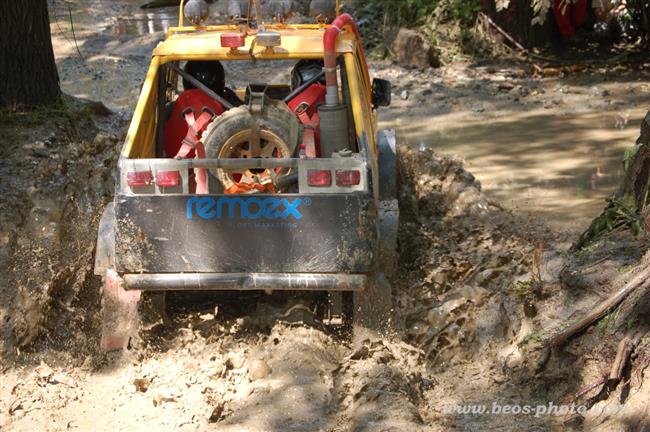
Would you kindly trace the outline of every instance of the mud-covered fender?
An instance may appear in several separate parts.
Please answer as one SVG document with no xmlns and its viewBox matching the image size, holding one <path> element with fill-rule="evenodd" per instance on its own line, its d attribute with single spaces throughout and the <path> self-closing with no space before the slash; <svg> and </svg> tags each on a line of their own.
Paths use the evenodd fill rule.
<svg viewBox="0 0 650 432">
<path fill-rule="evenodd" d="M 95 257 L 94 274 L 100 276 L 104 276 L 107 270 L 114 268 L 115 258 L 115 202 L 110 202 L 105 208 L 99 223 Z"/>
<path fill-rule="evenodd" d="M 395 130 L 379 130 L 378 137 L 379 186 L 378 227 L 378 247 L 379 267 L 389 276 L 393 273 L 396 266 L 397 256 L 397 237 L 399 222 L 399 207 L 397 197 L 397 152 Z"/>
</svg>

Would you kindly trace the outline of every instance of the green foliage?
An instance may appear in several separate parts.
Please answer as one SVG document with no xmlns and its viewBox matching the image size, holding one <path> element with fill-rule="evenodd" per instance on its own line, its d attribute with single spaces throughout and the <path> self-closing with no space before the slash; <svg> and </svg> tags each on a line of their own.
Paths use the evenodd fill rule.
<svg viewBox="0 0 650 432">
<path fill-rule="evenodd" d="M 626 172 L 629 168 L 629 165 L 636 155 L 641 147 L 641 146 L 642 145 L 638 144 L 631 147 L 629 147 L 625 149 L 623 159 L 624 169 Z"/>
<path fill-rule="evenodd" d="M 451 17 L 459 21 L 464 25 L 472 25 L 478 13 L 483 9 L 479 1 L 473 0 L 458 0 L 455 5 L 456 6 L 451 8 Z"/>
<path fill-rule="evenodd" d="M 521 343 L 521 345 L 526 345 L 530 343 L 539 343 L 543 341 L 545 339 L 544 334 L 542 331 L 538 331 L 529 334 L 524 337 Z"/>
<path fill-rule="evenodd" d="M 533 294 L 533 290 L 535 285 L 537 281 L 533 279 L 522 281 L 517 281 L 512 285 L 511 289 L 514 295 L 518 297 L 523 298 L 527 297 Z"/>
<path fill-rule="evenodd" d="M 632 195 L 627 195 L 621 198 L 616 197 L 609 199 L 609 203 L 601 215 L 594 220 L 588 230 L 581 236 L 576 245 L 576 249 L 581 249 L 596 240 L 604 234 L 627 228 L 631 229 L 635 235 L 639 235 L 643 231 L 635 199 Z"/>
<path fill-rule="evenodd" d="M 626 330 L 630 330 L 637 326 L 639 322 L 639 317 L 635 315 L 629 316 L 626 322 Z"/>
<path fill-rule="evenodd" d="M 477 15 L 481 8 L 480 0 L 373 0 L 348 2 L 344 9 L 350 12 L 357 18 L 365 44 L 373 51 L 383 56 L 389 54 L 391 44 L 399 28 L 420 26 L 426 23 L 435 26 L 434 22 L 458 21 L 463 27 L 472 26 Z"/>
<path fill-rule="evenodd" d="M 358 0 L 345 5 L 344 10 L 352 13 L 358 21 L 363 40 L 372 55 L 382 57 L 390 55 L 390 48 L 399 28 L 404 27 L 414 27 L 423 23 L 436 7 L 438 0 L 370 0 L 364 1 Z"/>
<path fill-rule="evenodd" d="M 64 119 L 72 121 L 80 117 L 87 117 L 92 115 L 92 110 L 89 105 L 84 103 L 78 99 L 62 93 L 59 101 L 49 105 L 29 107 L 23 106 L 18 106 L 8 109 L 4 109 L 0 110 L 0 122 L 7 122 L 19 124 L 26 121 L 30 121 L 36 123 L 42 123 L 53 118 L 60 119 Z"/>
<path fill-rule="evenodd" d="M 375 22 L 380 22 L 384 24 L 399 27 L 408 27 L 416 25 L 433 12 L 438 3 L 438 0 L 369 0 L 356 2 L 355 12 L 358 17 L 373 17 Z"/>
<path fill-rule="evenodd" d="M 611 331 L 615 329 L 616 324 L 618 320 L 620 309 L 616 308 L 608 313 L 602 318 L 597 322 L 597 327 L 603 331 Z"/>
</svg>

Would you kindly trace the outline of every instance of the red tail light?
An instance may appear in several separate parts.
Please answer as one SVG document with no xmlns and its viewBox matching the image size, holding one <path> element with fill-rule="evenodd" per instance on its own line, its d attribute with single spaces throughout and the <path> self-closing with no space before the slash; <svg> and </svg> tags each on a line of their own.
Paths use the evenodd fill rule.
<svg viewBox="0 0 650 432">
<path fill-rule="evenodd" d="M 359 185 L 361 180 L 361 175 L 360 171 L 356 170 L 336 170 L 336 181 L 337 185 L 342 186 L 352 186 Z"/>
<path fill-rule="evenodd" d="M 153 177 L 151 171 L 142 171 L 138 172 L 127 172 L 127 184 L 131 187 L 138 187 L 147 186 L 151 184 L 153 180 Z"/>
<path fill-rule="evenodd" d="M 307 181 L 309 186 L 322 187 L 327 187 L 332 185 L 332 178 L 331 171 L 327 170 L 315 170 L 311 169 L 313 170 L 308 170 L 307 177 Z"/>
<path fill-rule="evenodd" d="M 156 174 L 156 184 L 160 187 L 178 186 L 180 182 L 180 171 L 158 171 Z"/>
</svg>

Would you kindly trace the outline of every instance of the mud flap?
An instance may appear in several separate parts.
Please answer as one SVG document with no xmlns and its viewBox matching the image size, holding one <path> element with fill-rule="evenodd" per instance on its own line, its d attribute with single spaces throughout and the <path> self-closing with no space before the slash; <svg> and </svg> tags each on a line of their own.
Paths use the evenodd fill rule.
<svg viewBox="0 0 650 432">
<path fill-rule="evenodd" d="M 384 331 L 389 329 L 392 323 L 392 288 L 390 283 L 384 273 L 378 272 L 369 275 L 367 289 L 363 291 L 358 291 L 353 293 L 353 324 L 355 328 L 355 333 L 357 327 L 378 331 Z"/>
<path fill-rule="evenodd" d="M 136 326 L 138 305 L 141 295 L 141 290 L 125 291 L 122 278 L 113 270 L 108 269 L 105 274 L 102 292 L 102 333 L 100 346 L 103 351 L 111 351 L 126 348 L 130 337 L 135 330 Z"/>
</svg>

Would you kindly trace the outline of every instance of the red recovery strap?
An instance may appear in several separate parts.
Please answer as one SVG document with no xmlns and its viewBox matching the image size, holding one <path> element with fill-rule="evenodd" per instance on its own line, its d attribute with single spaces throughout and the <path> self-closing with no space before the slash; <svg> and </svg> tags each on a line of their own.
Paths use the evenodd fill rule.
<svg viewBox="0 0 650 432">
<path fill-rule="evenodd" d="M 302 147 L 305 152 L 305 156 L 309 158 L 315 158 L 316 156 L 315 128 L 318 126 L 317 113 L 312 117 L 309 116 L 308 111 L 309 105 L 305 103 L 297 107 L 295 112 L 300 120 L 304 127 Z"/>
<path fill-rule="evenodd" d="M 187 136 L 182 141 L 181 147 L 174 158 L 179 159 L 186 158 L 191 151 L 195 149 L 195 158 L 200 159 L 206 157 L 205 149 L 200 139 L 200 135 L 214 118 L 215 114 L 211 109 L 204 107 L 201 114 L 196 118 L 192 109 L 188 108 L 182 113 L 188 126 Z M 208 194 L 207 181 L 207 172 L 205 168 L 194 168 L 196 183 L 196 194 Z"/>
</svg>

